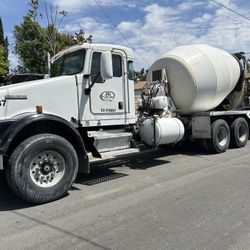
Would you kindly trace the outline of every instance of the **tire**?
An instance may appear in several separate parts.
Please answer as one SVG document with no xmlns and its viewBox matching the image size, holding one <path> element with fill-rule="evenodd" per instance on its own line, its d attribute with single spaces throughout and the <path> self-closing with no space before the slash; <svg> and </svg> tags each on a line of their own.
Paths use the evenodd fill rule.
<svg viewBox="0 0 250 250">
<path fill-rule="evenodd" d="M 206 149 L 211 153 L 221 153 L 225 152 L 228 148 L 230 143 L 230 130 L 228 125 L 225 120 L 221 119 L 218 119 L 212 123 L 211 130 L 211 139 L 208 139 L 204 140 L 204 144 Z"/>
<path fill-rule="evenodd" d="M 240 148 L 245 146 L 249 138 L 249 127 L 247 121 L 243 118 L 238 118 L 230 125 L 231 137 L 230 146 L 233 148 Z"/>
<path fill-rule="evenodd" d="M 75 180 L 78 172 L 78 159 L 74 147 L 66 140 L 59 136 L 51 134 L 38 134 L 27 139 L 17 146 L 17 147 L 11 155 L 6 170 L 6 175 L 10 188 L 19 196 L 26 201 L 37 204 L 46 203 L 60 198 L 65 195 Z"/>
</svg>

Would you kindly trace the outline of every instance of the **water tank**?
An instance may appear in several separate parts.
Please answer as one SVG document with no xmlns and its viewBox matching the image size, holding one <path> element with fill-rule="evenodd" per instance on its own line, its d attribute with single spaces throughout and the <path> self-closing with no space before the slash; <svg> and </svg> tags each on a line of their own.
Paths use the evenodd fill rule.
<svg viewBox="0 0 250 250">
<path fill-rule="evenodd" d="M 207 111 L 212 109 L 219 105 L 229 94 L 235 88 L 240 76 L 240 66 L 238 61 L 232 55 L 225 51 L 203 44 L 196 45 L 181 46 L 174 49 L 165 54 L 159 59 L 154 62 L 150 68 L 148 74 L 147 82 L 152 82 L 152 72 L 156 72 L 165 68 L 170 88 L 170 94 L 177 108 L 181 113 L 186 114 L 203 111 Z"/>
</svg>

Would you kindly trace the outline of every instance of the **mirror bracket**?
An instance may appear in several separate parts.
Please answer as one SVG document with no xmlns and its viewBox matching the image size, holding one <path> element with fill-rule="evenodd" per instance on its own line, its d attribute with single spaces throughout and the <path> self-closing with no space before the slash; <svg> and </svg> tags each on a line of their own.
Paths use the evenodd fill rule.
<svg viewBox="0 0 250 250">
<path fill-rule="evenodd" d="M 99 74 L 98 72 L 92 82 L 88 88 L 85 88 L 84 92 L 85 90 L 85 95 L 90 95 L 92 87 L 93 87 L 99 77 L 100 77 L 101 73 L 99 71 Z M 88 79 L 90 76 L 89 74 Z"/>
</svg>

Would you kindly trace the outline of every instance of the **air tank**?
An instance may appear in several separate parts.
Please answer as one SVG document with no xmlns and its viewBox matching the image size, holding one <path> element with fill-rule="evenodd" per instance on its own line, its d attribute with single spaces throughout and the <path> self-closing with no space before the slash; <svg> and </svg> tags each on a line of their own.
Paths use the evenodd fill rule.
<svg viewBox="0 0 250 250">
<path fill-rule="evenodd" d="M 241 71 L 240 65 L 237 59 L 226 51 L 202 44 L 194 45 L 181 46 L 174 49 L 165 54 L 159 59 L 154 62 L 150 68 L 148 73 L 147 82 L 152 82 L 152 72 L 165 69 L 170 89 L 170 95 L 172 98 L 177 109 L 183 114 L 190 114 L 196 112 L 208 111 L 219 105 L 232 91 L 236 85 L 240 77 Z"/>
</svg>

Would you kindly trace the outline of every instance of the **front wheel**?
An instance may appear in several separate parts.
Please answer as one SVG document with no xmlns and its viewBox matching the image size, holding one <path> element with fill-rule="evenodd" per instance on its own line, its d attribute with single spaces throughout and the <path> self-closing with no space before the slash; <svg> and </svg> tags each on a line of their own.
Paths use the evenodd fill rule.
<svg viewBox="0 0 250 250">
<path fill-rule="evenodd" d="M 40 134 L 31 137 L 19 144 L 12 154 L 8 162 L 8 166 L 6 170 L 6 174 L 8 182 L 13 191 L 22 198 L 30 202 L 38 204 L 49 202 L 57 199 L 63 196 L 69 189 L 73 183 L 78 173 L 78 161 L 76 152 L 72 145 L 65 139 L 59 136 L 51 134 Z"/>
</svg>

